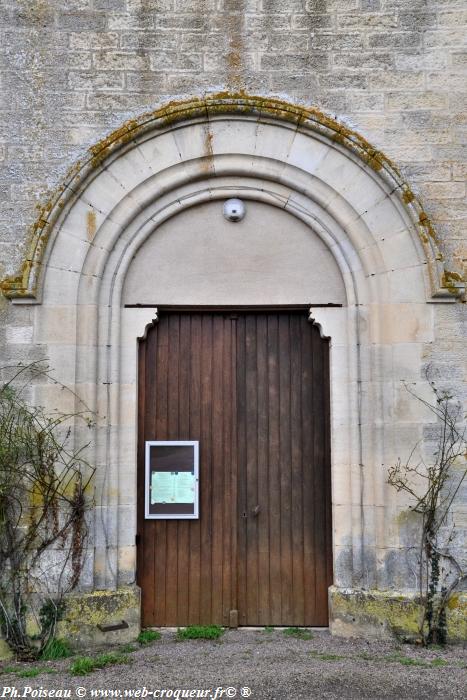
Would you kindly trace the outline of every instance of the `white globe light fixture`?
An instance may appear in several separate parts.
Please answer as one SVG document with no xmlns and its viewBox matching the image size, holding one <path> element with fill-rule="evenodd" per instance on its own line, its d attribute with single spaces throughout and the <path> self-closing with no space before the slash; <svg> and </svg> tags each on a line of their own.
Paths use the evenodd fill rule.
<svg viewBox="0 0 467 700">
<path fill-rule="evenodd" d="M 244 218 L 246 211 L 245 205 L 242 200 L 235 198 L 224 201 L 223 212 L 224 216 L 226 220 L 233 222 L 239 222 Z"/>
</svg>

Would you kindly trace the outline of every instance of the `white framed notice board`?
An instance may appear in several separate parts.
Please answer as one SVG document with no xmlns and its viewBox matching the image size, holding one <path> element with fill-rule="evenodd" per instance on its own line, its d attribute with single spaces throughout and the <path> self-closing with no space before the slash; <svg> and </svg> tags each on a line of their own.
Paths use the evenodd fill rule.
<svg viewBox="0 0 467 700">
<path fill-rule="evenodd" d="M 145 446 L 145 519 L 197 519 L 199 515 L 199 441 L 146 441 Z"/>
</svg>

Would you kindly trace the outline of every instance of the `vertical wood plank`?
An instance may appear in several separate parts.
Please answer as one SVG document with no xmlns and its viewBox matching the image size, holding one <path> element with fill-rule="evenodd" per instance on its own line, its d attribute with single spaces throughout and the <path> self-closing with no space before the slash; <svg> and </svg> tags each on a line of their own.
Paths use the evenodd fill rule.
<svg viewBox="0 0 467 700">
<path fill-rule="evenodd" d="M 245 383 L 246 417 L 246 536 L 247 543 L 246 562 L 247 569 L 246 573 L 247 615 L 248 624 L 258 625 L 258 517 L 254 513 L 258 503 L 258 448 L 257 444 L 258 430 L 257 377 L 257 339 L 256 314 L 247 314 L 245 321 Z"/>
<path fill-rule="evenodd" d="M 230 341 L 231 353 L 230 359 L 231 377 L 231 438 L 230 442 L 231 476 L 230 480 L 231 488 L 230 508 L 231 512 L 231 596 L 230 609 L 239 611 L 239 590 L 240 572 L 244 570 L 238 550 L 239 516 L 239 496 L 238 437 L 237 432 L 238 428 L 237 387 L 237 355 L 238 317 L 232 314 L 231 323 L 231 337 Z"/>
<path fill-rule="evenodd" d="M 236 519 L 236 511 L 232 512 L 232 457 L 231 453 L 232 437 L 232 359 L 231 355 L 232 347 L 232 321 L 229 315 L 224 315 L 222 321 L 222 354 L 223 358 L 222 371 L 223 400 L 222 409 L 222 432 L 223 436 L 222 449 L 222 466 L 224 487 L 221 500 L 222 504 L 222 529 L 223 533 L 222 548 L 222 624 L 228 626 L 230 618 L 230 611 L 233 605 L 232 598 L 232 519 Z"/>
<path fill-rule="evenodd" d="M 280 426 L 280 479 L 281 523 L 280 540 L 282 620 L 282 624 L 288 624 L 292 618 L 293 610 L 291 591 L 292 591 L 292 563 L 291 540 L 291 456 L 290 421 L 290 353 L 289 316 L 284 314 L 279 316 L 279 404 Z"/>
<path fill-rule="evenodd" d="M 198 313 L 191 316 L 190 353 L 190 382 L 189 391 L 190 413 L 190 439 L 200 440 L 200 519 L 189 522 L 189 570 L 188 574 L 189 584 L 189 601 L 188 624 L 200 624 L 201 559 L 201 520 L 204 516 L 203 509 L 204 505 L 201 490 L 204 486 L 204 454 L 205 447 L 201 440 L 201 317 Z"/>
<path fill-rule="evenodd" d="M 176 440 L 191 440 L 190 433 L 190 353 L 190 316 L 186 314 L 181 314 L 179 320 L 179 365 L 178 396 L 177 401 L 179 409 L 179 426 Z M 190 573 L 189 568 L 189 540 L 191 524 L 189 520 L 179 520 L 178 525 L 177 558 L 177 625 L 185 625 L 188 618 Z"/>
<path fill-rule="evenodd" d="M 236 372 L 237 424 L 237 443 L 238 477 L 237 536 L 238 571 L 237 586 L 239 621 L 240 626 L 248 624 L 247 611 L 247 497 L 246 484 L 247 480 L 246 467 L 246 422 L 247 418 L 246 411 L 246 339 L 245 316 L 238 318 L 237 325 L 237 338 L 236 351 L 237 365 Z"/>
<path fill-rule="evenodd" d="M 268 315 L 267 359 L 269 380 L 268 385 L 268 415 L 269 437 L 269 453 L 268 457 L 269 469 L 269 534 L 271 544 L 269 552 L 270 586 L 270 625 L 282 625 L 281 557 L 281 521 L 282 517 L 281 506 L 280 471 L 280 414 L 279 410 L 280 398 L 279 353 L 279 319 L 277 314 Z"/>
<path fill-rule="evenodd" d="M 257 316 L 257 381 L 258 403 L 257 413 L 258 433 L 257 441 L 258 483 L 258 503 L 260 510 L 257 517 L 258 537 L 258 618 L 257 625 L 270 625 L 270 577 L 269 554 L 271 545 L 269 535 L 269 513 L 270 509 L 269 496 L 270 483 L 269 478 L 269 411 L 268 407 L 269 395 L 268 386 L 269 382 L 268 373 L 268 318 L 265 313 Z"/>
<path fill-rule="evenodd" d="M 168 416 L 167 435 L 169 440 L 178 439 L 179 429 L 179 416 L 180 412 L 179 401 L 179 348 L 180 318 L 178 314 L 171 314 L 169 318 L 168 347 L 169 368 L 168 375 L 168 396 L 167 400 Z M 178 569 L 178 536 L 179 520 L 166 520 L 166 527 L 166 626 L 177 626 Z"/>
<path fill-rule="evenodd" d="M 202 332 L 201 357 L 201 422 L 202 470 L 200 474 L 200 506 L 202 514 L 200 520 L 201 529 L 200 620 L 200 624 L 210 624 L 212 608 L 212 462 L 212 363 L 213 356 L 212 316 L 203 315 L 201 321 Z"/>
<path fill-rule="evenodd" d="M 211 469 L 212 497 L 212 528 L 211 551 L 212 573 L 211 584 L 212 596 L 211 619 L 213 624 L 222 624 L 223 619 L 222 610 L 223 560 L 223 517 L 222 506 L 224 498 L 223 435 L 223 404 L 224 400 L 223 391 L 223 352 L 224 348 L 223 337 L 223 318 L 221 314 L 214 314 L 212 332 L 212 369 L 211 384 L 212 418 L 211 423 L 212 445 L 212 465 Z"/>
<path fill-rule="evenodd" d="M 304 606 L 303 535 L 303 488 L 302 447 L 301 385 L 301 317 L 296 314 L 290 316 L 290 323 L 291 375 L 290 380 L 291 422 L 291 497 L 292 504 L 291 523 L 292 535 L 291 539 L 292 557 L 292 589 L 293 603 L 292 618 L 293 625 L 305 625 Z"/>
</svg>

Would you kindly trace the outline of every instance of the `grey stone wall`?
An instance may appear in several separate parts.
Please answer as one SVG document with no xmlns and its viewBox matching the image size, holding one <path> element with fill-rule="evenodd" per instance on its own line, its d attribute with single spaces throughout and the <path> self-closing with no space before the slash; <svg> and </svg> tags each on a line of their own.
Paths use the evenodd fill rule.
<svg viewBox="0 0 467 700">
<path fill-rule="evenodd" d="M 194 95 L 220 89 L 287 96 L 292 100 L 319 107 L 352 125 L 403 168 L 435 222 L 450 269 L 461 271 L 465 263 L 465 236 L 467 209 L 465 198 L 466 60 L 467 12 L 465 0 L 319 0 L 73 0 L 1 0 L 0 26 L 2 105 L 0 115 L 0 194 L 1 200 L 0 275 L 13 272 L 21 258 L 21 249 L 39 204 L 87 147 L 127 119 L 176 95 Z"/>
<path fill-rule="evenodd" d="M 318 0 L 69 0 L 1 0 L 0 24 L 1 92 L 0 127 L 0 277 L 14 273 L 21 261 L 30 228 L 47 196 L 88 147 L 130 118 L 176 97 L 226 90 L 283 96 L 293 101 L 316 106 L 352 126 L 399 165 L 434 222 L 448 269 L 463 273 L 466 268 L 467 205 L 465 195 L 467 164 L 465 145 L 467 93 L 467 12 L 465 0 Z M 438 367 L 441 381 L 467 400 L 466 382 L 465 305 L 436 307 L 436 342 L 426 345 L 426 361 Z M 0 345 L 9 344 L 2 356 L 24 361 L 41 356 L 40 348 L 31 348 L 21 329 L 31 329 L 31 308 L 14 309 L 0 296 Z"/>
<path fill-rule="evenodd" d="M 448 270 L 465 273 L 467 208 L 465 186 L 467 163 L 465 148 L 466 113 L 467 13 L 465 0 L 233 0 L 60 0 L 0 0 L 1 107 L 0 112 L 0 277 L 14 273 L 21 262 L 31 226 L 48 195 L 87 148 L 127 120 L 174 98 L 225 90 L 275 96 L 319 108 L 356 129 L 397 164 L 420 197 L 437 230 Z M 435 337 L 423 347 L 423 361 L 434 369 L 437 383 L 467 401 L 465 304 L 435 304 Z M 34 307 L 12 305 L 0 296 L 0 349 L 2 360 L 27 361 L 49 356 L 47 346 L 31 345 Z M 467 488 L 462 489 L 455 514 L 460 556 L 467 534 Z M 400 560 L 387 567 L 387 587 L 394 587 L 411 579 Z M 425 437 L 428 446 L 432 438 L 428 424 Z"/>
</svg>

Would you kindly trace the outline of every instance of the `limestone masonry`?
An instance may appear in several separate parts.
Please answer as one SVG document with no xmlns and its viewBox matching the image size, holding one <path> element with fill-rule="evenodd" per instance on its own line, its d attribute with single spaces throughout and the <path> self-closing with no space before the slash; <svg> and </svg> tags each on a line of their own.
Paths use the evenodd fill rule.
<svg viewBox="0 0 467 700">
<path fill-rule="evenodd" d="M 379 149 L 385 152 L 402 170 L 420 196 L 435 225 L 451 269 L 462 273 L 465 262 L 465 159 L 466 65 L 465 50 L 467 13 L 464 0 L 414 0 L 410 3 L 394 0 L 225 0 L 180 1 L 176 0 L 75 0 L 67 4 L 42 0 L 1 1 L 2 74 L 2 129 L 0 138 L 2 213 L 1 256 L 5 273 L 12 273 L 21 262 L 21 248 L 40 205 L 87 148 L 131 117 L 150 110 L 176 96 L 196 96 L 225 89 L 256 94 L 287 96 L 291 101 L 317 107 L 353 127 Z"/>
<path fill-rule="evenodd" d="M 330 591 L 330 623 L 337 634 L 412 634 L 418 625 L 417 578 L 407 553 L 417 540 L 408 506 L 386 483 L 387 466 L 408 455 L 418 439 L 428 455 L 437 429 L 429 412 L 409 398 L 401 383 L 409 381 L 426 400 L 432 397 L 425 376 L 428 367 L 439 388 L 449 390 L 467 407 L 467 331 L 464 281 L 467 269 L 467 5 L 463 0 L 72 0 L 0 0 L 1 105 L 0 110 L 0 365 L 48 358 L 57 376 L 100 412 L 89 457 L 96 465 L 96 515 L 80 589 L 68 604 L 69 620 L 61 623 L 77 643 L 103 642 L 105 635 L 94 628 L 110 612 L 131 627 L 104 640 L 132 638 L 140 622 L 135 572 L 137 386 L 136 341 L 155 319 L 153 309 L 124 309 L 124 304 L 150 303 L 154 293 L 165 304 L 245 304 L 329 302 L 342 304 L 342 308 L 316 310 L 315 321 L 331 340 L 331 429 L 334 581 Z M 242 196 L 250 208 L 232 248 L 215 248 L 216 236 L 231 225 L 216 217 L 228 196 Z M 456 526 L 455 554 L 467 566 L 467 483 L 463 483 L 448 524 Z M 464 592 L 451 603 L 449 622 L 451 639 L 467 638 Z M 172 276 L 177 257 L 200 244 L 190 224 L 204 232 L 201 253 L 185 260 L 181 284 Z M 55 386 L 43 385 L 32 389 L 31 398 L 52 407 L 64 399 Z M 288 259 L 282 235 L 289 223 L 294 254 L 283 280 L 277 261 Z M 311 277 L 306 261 L 323 257 L 318 276 Z M 264 220 L 270 232 L 269 257 L 262 231 L 254 222 Z M 160 260 L 158 283 L 149 280 L 153 260 Z M 78 619 L 85 610 L 93 611 L 83 631 Z"/>
</svg>

